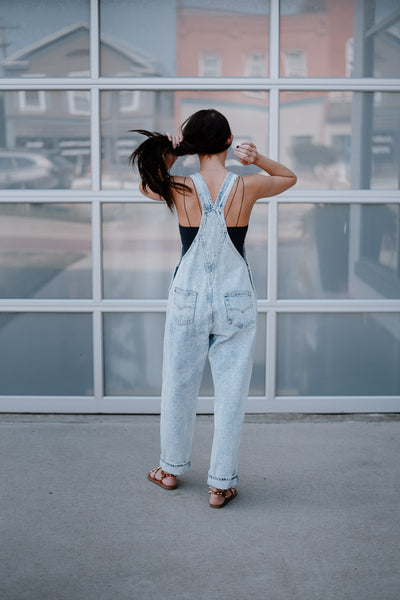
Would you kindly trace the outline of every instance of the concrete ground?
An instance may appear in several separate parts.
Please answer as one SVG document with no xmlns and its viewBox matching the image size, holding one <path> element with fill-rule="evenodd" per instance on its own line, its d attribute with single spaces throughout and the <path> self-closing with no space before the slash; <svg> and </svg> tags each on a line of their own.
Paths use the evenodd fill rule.
<svg viewBox="0 0 400 600">
<path fill-rule="evenodd" d="M 145 480 L 147 471 L 158 462 L 158 416 L 4 415 L 0 416 L 1 489 L 0 532 L 0 600 L 243 600 L 398 600 L 400 596 L 400 415 L 294 416 L 288 415 L 248 416 L 244 426 L 237 498 L 222 510 L 209 510 L 206 478 L 212 434 L 212 417 L 197 417 L 191 471 L 182 477 L 179 489 L 167 492 Z"/>
</svg>

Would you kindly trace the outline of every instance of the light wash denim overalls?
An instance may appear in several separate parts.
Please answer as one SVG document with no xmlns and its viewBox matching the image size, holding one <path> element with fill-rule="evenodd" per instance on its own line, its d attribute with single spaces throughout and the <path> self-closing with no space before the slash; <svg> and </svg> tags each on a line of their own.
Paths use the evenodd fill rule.
<svg viewBox="0 0 400 600">
<path fill-rule="evenodd" d="M 177 475 L 185 473 L 191 467 L 190 456 L 198 393 L 207 355 L 210 362 L 215 394 L 214 413 L 214 436 L 207 484 L 222 489 L 227 489 L 236 484 L 240 438 L 253 361 L 256 327 L 256 299 L 248 264 L 234 246 L 227 231 L 224 214 L 224 207 L 237 175 L 228 172 L 214 205 L 203 177 L 197 172 L 191 178 L 197 190 L 202 207 L 202 219 L 196 238 L 179 262 L 170 288 L 165 329 L 161 418 L 161 454 L 160 465 L 165 472 Z"/>
</svg>

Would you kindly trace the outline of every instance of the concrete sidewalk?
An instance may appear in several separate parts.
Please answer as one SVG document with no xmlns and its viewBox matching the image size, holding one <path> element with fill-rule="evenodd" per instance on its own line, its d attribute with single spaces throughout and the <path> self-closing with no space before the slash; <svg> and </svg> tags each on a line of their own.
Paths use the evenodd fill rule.
<svg viewBox="0 0 400 600">
<path fill-rule="evenodd" d="M 241 451 L 239 497 L 221 511 L 209 510 L 206 480 L 212 435 L 212 417 L 197 417 L 191 471 L 181 478 L 178 490 L 167 492 L 145 480 L 147 471 L 158 462 L 158 416 L 0 415 L 1 493 L 0 600 L 245 600 L 398 600 L 400 596 L 400 416 L 249 416 L 244 426 Z"/>
</svg>

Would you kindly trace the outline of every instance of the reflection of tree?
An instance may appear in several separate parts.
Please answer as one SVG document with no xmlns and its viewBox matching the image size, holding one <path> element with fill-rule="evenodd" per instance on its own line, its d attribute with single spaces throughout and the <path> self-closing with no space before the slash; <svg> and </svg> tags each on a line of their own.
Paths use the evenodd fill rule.
<svg viewBox="0 0 400 600">
<path fill-rule="evenodd" d="M 310 168 L 311 169 L 318 165 L 330 165 L 335 163 L 340 158 L 338 153 L 335 149 L 331 147 L 313 143 L 308 141 L 296 143 L 291 149 L 291 153 L 294 157 L 298 165 Z"/>
</svg>

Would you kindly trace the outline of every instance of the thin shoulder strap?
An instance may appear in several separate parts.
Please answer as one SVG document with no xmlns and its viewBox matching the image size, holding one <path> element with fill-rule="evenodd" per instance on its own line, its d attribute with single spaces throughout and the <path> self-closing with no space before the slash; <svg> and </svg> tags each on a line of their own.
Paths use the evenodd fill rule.
<svg viewBox="0 0 400 600">
<path fill-rule="evenodd" d="M 234 173 L 228 172 L 219 191 L 215 204 L 213 202 L 207 185 L 204 179 L 200 173 L 196 173 L 190 176 L 198 193 L 203 209 L 209 209 L 214 206 L 224 208 L 226 202 L 229 196 L 231 190 L 238 176 Z"/>
<path fill-rule="evenodd" d="M 228 173 L 220 189 L 215 205 L 220 207 L 223 209 L 225 205 L 235 182 L 239 175 L 229 172 Z"/>
</svg>

